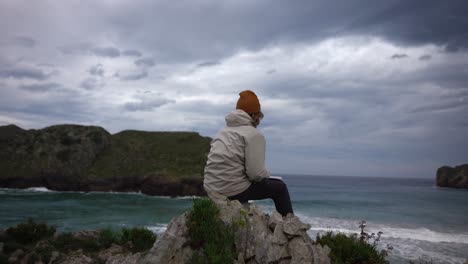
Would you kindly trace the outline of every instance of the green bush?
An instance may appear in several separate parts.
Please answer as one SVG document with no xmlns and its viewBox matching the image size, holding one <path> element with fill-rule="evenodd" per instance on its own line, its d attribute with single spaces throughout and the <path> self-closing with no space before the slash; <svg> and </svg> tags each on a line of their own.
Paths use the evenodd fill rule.
<svg viewBox="0 0 468 264">
<path fill-rule="evenodd" d="M 39 247 L 35 248 L 35 253 L 39 258 L 42 262 L 48 263 L 52 256 L 52 252 L 55 250 L 54 247 L 50 246 L 42 246 L 44 247 Z"/>
<path fill-rule="evenodd" d="M 91 238 L 78 238 L 74 237 L 72 233 L 68 232 L 65 232 L 60 234 L 50 242 L 53 246 L 62 252 L 74 251 L 75 250 L 82 249 L 85 251 L 97 251 L 102 248 L 99 244 L 98 240 Z"/>
<path fill-rule="evenodd" d="M 367 241 L 359 239 L 355 236 L 348 236 L 341 233 L 333 234 L 332 232 L 328 232 L 321 236 L 317 234 L 316 243 L 323 245 L 327 245 L 331 250 L 330 257 L 333 264 L 385 264 L 390 263 L 385 260 L 386 252 L 379 252 L 375 244 L 370 245 Z"/>
<path fill-rule="evenodd" d="M 111 228 L 101 229 L 98 235 L 98 239 L 99 247 L 103 248 L 107 248 L 111 246 L 113 243 L 118 244 L 119 244 L 120 236 L 120 234 L 116 232 L 115 233 Z"/>
<path fill-rule="evenodd" d="M 196 250 L 192 257 L 191 263 L 210 263 L 215 264 L 220 263 L 232 263 L 235 257 L 234 231 L 232 226 L 226 226 L 219 218 L 219 210 L 215 204 L 209 198 L 200 198 L 193 201 L 193 208 L 189 215 L 187 223 L 191 248 Z"/>
<path fill-rule="evenodd" d="M 153 245 L 156 240 L 156 235 L 148 229 L 144 228 L 135 227 L 130 229 L 126 228 L 122 229 L 121 234 L 120 242 L 123 244 L 131 240 L 133 247 L 130 249 L 134 252 L 139 252 L 149 250 Z"/>
<path fill-rule="evenodd" d="M 50 227 L 45 224 L 41 223 L 35 223 L 33 219 L 28 219 L 27 223 L 21 223 L 16 226 L 11 227 L 6 230 L 8 237 L 19 243 L 26 244 L 31 244 L 43 239 L 50 237 L 54 235 L 56 230 L 55 227 Z"/>
</svg>

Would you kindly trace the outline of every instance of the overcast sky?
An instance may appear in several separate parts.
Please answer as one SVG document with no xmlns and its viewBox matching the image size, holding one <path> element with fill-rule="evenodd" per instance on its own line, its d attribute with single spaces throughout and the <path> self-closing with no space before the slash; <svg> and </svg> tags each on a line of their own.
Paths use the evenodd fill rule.
<svg viewBox="0 0 468 264">
<path fill-rule="evenodd" d="M 260 127 L 267 140 L 267 165 L 273 173 L 334 175 L 420 177 L 433 178 L 438 166 L 468 164 L 468 1 L 455 1 L 376 1 L 372 0 L 350 1 L 271 1 L 255 0 L 145 1 L 123 0 L 89 1 L 33 1 L 5 0 L 0 2 L 0 125 L 13 124 L 28 129 L 66 123 L 101 126 L 112 133 L 127 129 L 155 131 L 196 131 L 205 136 L 213 137 L 224 124 L 224 116 L 234 108 L 240 91 L 251 88 L 259 97 L 265 117 Z"/>
</svg>

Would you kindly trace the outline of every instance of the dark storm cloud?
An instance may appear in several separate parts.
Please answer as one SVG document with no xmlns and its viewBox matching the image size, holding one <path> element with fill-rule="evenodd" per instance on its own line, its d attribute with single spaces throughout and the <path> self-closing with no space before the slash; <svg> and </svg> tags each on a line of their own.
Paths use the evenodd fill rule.
<svg viewBox="0 0 468 264">
<path fill-rule="evenodd" d="M 381 36 L 391 41 L 412 45 L 429 44 L 429 43 L 446 46 L 447 51 L 456 51 L 461 48 L 468 48 L 468 34 L 465 33 L 468 26 L 468 2 L 463 0 L 445 1 L 432 1 L 418 0 L 412 1 L 396 0 L 392 1 L 380 2 L 364 1 L 352 11 L 356 11 L 351 23 L 345 26 L 341 31 L 350 33 L 357 32 L 364 34 Z"/>
<path fill-rule="evenodd" d="M 125 110 L 133 112 L 136 111 L 152 111 L 164 105 L 171 103 L 175 103 L 177 101 L 164 98 L 153 98 L 151 99 L 125 103 L 123 107 L 124 107 Z"/>
<path fill-rule="evenodd" d="M 37 84 L 20 85 L 18 88 L 29 91 L 34 92 L 44 92 L 48 91 L 53 90 L 60 87 L 61 85 L 57 83 L 35 83 Z"/>
<path fill-rule="evenodd" d="M 141 58 L 143 59 L 139 59 L 134 62 L 135 64 L 135 65 L 143 67 L 153 67 L 155 64 L 155 62 L 153 58 Z"/>
<path fill-rule="evenodd" d="M 91 66 L 89 70 L 89 73 L 92 75 L 103 77 L 104 76 L 104 72 L 105 72 L 102 64 L 98 64 Z"/>
<path fill-rule="evenodd" d="M 119 78 L 120 80 L 125 81 L 129 81 L 140 80 L 145 78 L 148 77 L 148 73 L 145 71 L 136 73 L 131 73 L 124 75 L 119 74 L 121 73 L 116 73 L 114 76 Z"/>
<path fill-rule="evenodd" d="M 120 50 L 114 47 L 95 47 L 91 49 L 91 51 L 94 55 L 104 57 L 109 57 L 113 58 L 121 56 L 120 55 Z"/>
<path fill-rule="evenodd" d="M 34 47 L 36 45 L 36 41 L 32 38 L 24 36 L 18 36 L 14 38 L 14 43 L 25 47 L 30 48 Z"/>
<path fill-rule="evenodd" d="M 395 54 L 391 56 L 391 59 L 402 59 L 410 57 L 406 54 Z"/>
<path fill-rule="evenodd" d="M 44 80 L 48 78 L 50 75 L 39 69 L 31 67 L 25 66 L 0 66 L 0 78 L 26 79 Z"/>
<path fill-rule="evenodd" d="M 390 0 L 383 2 L 377 2 L 370 0 L 340 1 L 304 1 L 284 2 L 253 1 L 248 3 L 242 3 L 235 1 L 223 4 L 215 1 L 193 2 L 186 2 L 183 9 L 161 2 L 145 2 L 140 6 L 128 6 L 124 9 L 119 9 L 105 17 L 112 27 L 118 28 L 122 39 L 131 38 L 133 42 L 143 46 L 147 49 L 157 50 L 161 53 L 157 57 L 158 61 L 179 60 L 202 60 L 215 61 L 243 49 L 255 50 L 284 43 L 311 43 L 338 36 L 360 35 L 381 37 L 392 42 L 404 45 L 413 45 L 434 44 L 449 47 L 460 48 L 467 47 L 468 35 L 464 33 L 468 27 L 468 2 L 462 0 L 446 1 L 421 1 Z M 158 10 L 159 16 L 154 16 L 154 10 Z M 171 30 L 169 35 L 167 30 L 169 25 Z"/>
<path fill-rule="evenodd" d="M 142 56 L 142 53 L 137 50 L 124 50 L 122 53 L 123 56 L 131 56 L 138 57 Z"/>
</svg>

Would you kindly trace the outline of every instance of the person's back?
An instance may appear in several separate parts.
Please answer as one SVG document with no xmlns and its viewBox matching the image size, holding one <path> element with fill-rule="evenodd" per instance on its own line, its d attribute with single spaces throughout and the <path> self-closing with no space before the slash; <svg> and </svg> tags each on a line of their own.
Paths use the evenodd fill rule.
<svg viewBox="0 0 468 264">
<path fill-rule="evenodd" d="M 263 135 L 253 126 L 251 117 L 244 110 L 234 110 L 226 116 L 226 125 L 215 137 L 211 143 L 211 148 L 205 170 L 204 186 L 217 192 L 225 196 L 232 196 L 240 193 L 246 190 L 253 182 L 269 177 L 269 172 L 264 166 L 264 156 L 257 152 L 265 153 L 265 141 Z"/>
<path fill-rule="evenodd" d="M 212 199 L 221 197 L 225 197 L 242 202 L 246 202 L 249 200 L 256 200 L 272 198 L 275 204 L 277 211 L 283 215 L 293 212 L 287 187 L 283 181 L 275 179 L 269 179 L 270 175 L 269 171 L 265 168 L 265 141 L 264 137 L 256 127 L 260 122 L 263 117 L 257 96 L 251 91 L 247 90 L 240 93 L 240 97 L 237 103 L 236 110 L 229 113 L 226 117 L 226 127 L 220 130 L 211 143 L 211 148 L 205 169 L 204 180 L 204 187 L 208 194 Z"/>
</svg>

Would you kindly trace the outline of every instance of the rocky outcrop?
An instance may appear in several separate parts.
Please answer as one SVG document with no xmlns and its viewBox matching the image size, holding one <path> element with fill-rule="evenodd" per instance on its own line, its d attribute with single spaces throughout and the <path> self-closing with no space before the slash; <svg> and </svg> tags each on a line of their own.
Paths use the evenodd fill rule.
<svg viewBox="0 0 468 264">
<path fill-rule="evenodd" d="M 437 179 L 436 177 L 437 186 L 442 187 L 463 188 L 468 189 L 468 164 L 458 166 L 454 167 L 445 166 L 441 167 L 437 170 Z"/>
<path fill-rule="evenodd" d="M 276 212 L 271 215 L 265 214 L 261 209 L 254 205 L 245 207 L 237 201 L 231 201 L 219 205 L 221 218 L 224 223 L 238 226 L 235 233 L 235 245 L 238 257 L 235 263 L 280 263 L 284 264 L 303 263 L 325 264 L 330 262 L 328 255 L 330 250 L 327 246 L 323 247 L 315 244 L 306 232 L 311 226 L 303 223 L 296 216 L 290 215 L 283 217 Z M 188 214 L 186 213 L 173 219 L 162 237 L 158 239 L 152 249 L 141 259 L 139 263 L 186 263 L 190 258 L 193 252 L 189 245 L 186 223 Z"/>
<path fill-rule="evenodd" d="M 0 187 L 13 188 L 46 187 L 53 190 L 68 191 L 138 191 L 150 195 L 184 196 L 189 195 L 205 195 L 202 185 L 202 175 L 209 146 L 210 138 L 202 137 L 196 133 L 190 132 L 159 132 L 125 131 L 112 135 L 102 128 L 94 126 L 66 125 L 57 125 L 38 130 L 24 130 L 14 125 L 0 126 Z"/>
</svg>

